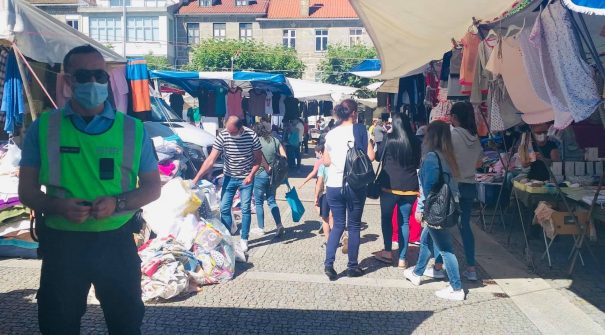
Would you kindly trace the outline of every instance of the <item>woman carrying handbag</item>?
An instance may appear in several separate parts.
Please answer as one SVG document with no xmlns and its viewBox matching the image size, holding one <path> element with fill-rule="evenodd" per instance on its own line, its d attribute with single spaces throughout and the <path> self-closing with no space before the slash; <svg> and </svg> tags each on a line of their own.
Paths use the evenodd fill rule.
<svg viewBox="0 0 605 335">
<path fill-rule="evenodd" d="M 421 149 L 420 143 L 412 131 L 410 121 L 404 114 L 394 114 L 392 118 L 392 131 L 387 135 L 384 144 L 378 148 L 376 157 L 380 158 L 380 165 L 376 181 L 371 187 L 374 194 L 378 188 L 381 208 L 381 220 L 384 246 L 384 250 L 374 254 L 375 259 L 392 265 L 394 254 L 392 247 L 393 233 L 392 216 L 394 207 L 398 206 L 398 239 L 399 249 L 396 255 L 399 268 L 408 268 L 406 259 L 409 239 L 409 219 L 412 207 L 419 194 L 419 186 L 417 172 L 420 163 Z"/>
</svg>

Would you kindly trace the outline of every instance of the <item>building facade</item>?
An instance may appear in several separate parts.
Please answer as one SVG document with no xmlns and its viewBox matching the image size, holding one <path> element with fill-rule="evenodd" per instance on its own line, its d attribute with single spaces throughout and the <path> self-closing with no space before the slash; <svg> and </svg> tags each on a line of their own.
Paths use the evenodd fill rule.
<svg viewBox="0 0 605 335">
<path fill-rule="evenodd" d="M 118 53 L 129 57 L 136 56 L 143 56 L 151 54 L 157 56 L 166 56 L 170 63 L 174 62 L 175 56 L 174 52 L 176 39 L 174 15 L 179 6 L 178 0 L 96 0 L 96 3 L 78 7 L 78 13 L 82 16 L 81 31 L 89 36 L 113 49 Z M 123 5 L 122 1 L 126 1 L 126 15 L 123 19 Z"/>
<path fill-rule="evenodd" d="M 349 45 L 361 43 L 372 46 L 371 40 L 348 0 L 316 0 L 311 2 L 307 0 L 259 0 L 255 1 L 239 0 L 196 0 L 180 8 L 177 15 L 177 65 L 182 66 L 188 62 L 190 48 L 203 39 L 213 38 L 218 39 L 255 39 L 268 44 L 279 45 L 295 49 L 306 67 L 303 79 L 318 80 L 320 76 L 317 67 L 325 55 L 329 45 L 338 44 Z"/>
<path fill-rule="evenodd" d="M 67 24 L 77 30 L 82 31 L 81 26 L 81 21 L 82 19 L 78 12 L 78 7 L 82 5 L 89 5 L 89 3 L 83 0 L 28 0 L 29 3 L 49 14 L 59 21 Z"/>
</svg>

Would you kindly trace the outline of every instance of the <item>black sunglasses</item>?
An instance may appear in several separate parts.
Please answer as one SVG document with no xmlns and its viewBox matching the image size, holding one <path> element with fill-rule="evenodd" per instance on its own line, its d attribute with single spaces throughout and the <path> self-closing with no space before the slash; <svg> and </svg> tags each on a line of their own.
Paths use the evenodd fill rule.
<svg viewBox="0 0 605 335">
<path fill-rule="evenodd" d="M 92 70 L 80 69 L 75 71 L 72 75 L 78 83 L 86 83 L 91 82 L 91 78 L 95 77 L 94 78 L 97 83 L 104 84 L 108 83 L 109 79 L 109 74 L 104 70 L 99 69 L 97 70 Z"/>
</svg>

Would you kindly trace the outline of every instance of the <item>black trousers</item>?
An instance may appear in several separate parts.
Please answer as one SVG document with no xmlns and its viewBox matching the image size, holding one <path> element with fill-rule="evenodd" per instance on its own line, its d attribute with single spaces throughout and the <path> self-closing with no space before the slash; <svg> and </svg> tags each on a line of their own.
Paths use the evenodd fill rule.
<svg viewBox="0 0 605 335">
<path fill-rule="evenodd" d="M 40 233 L 40 253 L 42 257 L 42 267 L 40 285 L 37 295 L 39 326 L 42 334 L 80 334 L 80 320 L 86 311 L 87 298 L 91 285 L 94 285 L 96 296 L 102 307 L 107 326 L 110 334 L 139 334 L 144 314 L 144 305 L 142 301 L 140 260 L 133 238 L 133 224 L 129 222 L 117 230 L 97 233 L 60 231 L 46 228 Z"/>
</svg>

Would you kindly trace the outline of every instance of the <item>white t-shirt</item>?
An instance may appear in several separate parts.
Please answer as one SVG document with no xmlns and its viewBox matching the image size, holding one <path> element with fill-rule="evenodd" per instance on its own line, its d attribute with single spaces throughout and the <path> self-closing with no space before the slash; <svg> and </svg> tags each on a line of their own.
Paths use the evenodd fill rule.
<svg viewBox="0 0 605 335">
<path fill-rule="evenodd" d="M 333 187 L 337 188 L 342 187 L 344 167 L 345 167 L 346 158 L 349 147 L 348 143 L 351 142 L 351 147 L 354 143 L 353 125 L 341 125 L 328 132 L 326 136 L 325 148 L 328 152 L 331 159 L 331 164 L 328 170 L 328 180 L 326 184 L 327 187 Z"/>
</svg>

